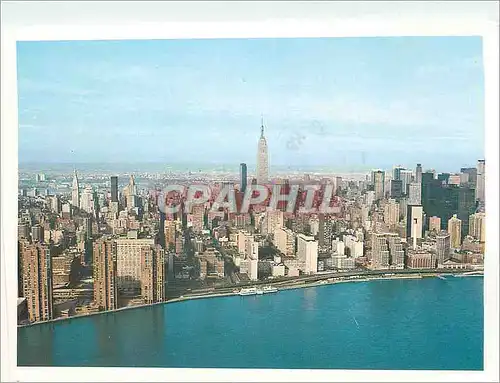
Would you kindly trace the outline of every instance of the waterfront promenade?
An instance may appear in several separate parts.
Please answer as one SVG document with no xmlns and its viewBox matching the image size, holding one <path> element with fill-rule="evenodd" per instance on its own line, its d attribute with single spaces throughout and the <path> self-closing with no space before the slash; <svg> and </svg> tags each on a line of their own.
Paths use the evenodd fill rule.
<svg viewBox="0 0 500 383">
<path fill-rule="evenodd" d="M 45 323 L 62 321 L 127 310 L 197 299 L 204 299 L 238 295 L 241 288 L 253 286 L 273 286 L 280 290 L 300 289 L 304 288 L 317 287 L 334 284 L 353 282 L 367 282 L 375 280 L 409 279 L 432 278 L 436 278 L 442 275 L 459 276 L 472 276 L 483 275 L 483 271 L 479 270 L 473 271 L 469 270 L 437 269 L 432 270 L 426 269 L 401 269 L 399 270 L 360 270 L 345 272 L 323 272 L 312 275 L 281 279 L 261 281 L 250 281 L 227 287 L 216 287 L 211 289 L 195 290 L 187 292 L 183 295 L 160 302 L 149 304 L 140 304 L 123 307 L 113 310 L 87 313 L 66 317 L 20 325 L 17 327 L 26 327 Z"/>
</svg>

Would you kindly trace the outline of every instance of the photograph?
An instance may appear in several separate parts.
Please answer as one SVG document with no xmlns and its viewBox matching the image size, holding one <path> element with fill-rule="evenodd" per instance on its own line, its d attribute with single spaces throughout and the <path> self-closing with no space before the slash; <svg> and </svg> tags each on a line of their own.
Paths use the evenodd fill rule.
<svg viewBox="0 0 500 383">
<path fill-rule="evenodd" d="M 483 266 L 485 243 L 484 87 L 481 42 L 479 37 L 348 38 L 18 42 L 17 47 L 19 98 L 19 221 L 18 364 L 24 366 L 55 366 L 236 368 L 269 368 L 482 370 L 483 366 Z"/>
<path fill-rule="evenodd" d="M 2 170 L 2 206 L 10 205 L 12 230 L 2 232 L 2 258 L 9 258 L 8 333 L 16 348 L 8 352 L 18 370 L 75 371 L 134 369 L 149 371 L 234 371 L 231 381 L 262 378 L 251 371 L 365 372 L 368 380 L 372 372 L 419 372 L 477 374 L 492 370 L 488 332 L 496 320 L 487 309 L 498 300 L 489 287 L 498 282 L 498 222 L 497 165 L 490 143 L 491 88 L 486 38 L 480 34 L 322 35 L 253 35 L 212 33 L 202 36 L 98 38 L 92 32 L 80 38 L 58 37 L 20 38 L 13 41 L 16 99 L 12 100 L 16 139 L 9 144 L 18 158 L 1 157 L 13 166 L 12 198 L 3 199 L 7 182 Z M 17 224 L 17 236 L 4 254 L 5 234 L 13 238 Z"/>
</svg>

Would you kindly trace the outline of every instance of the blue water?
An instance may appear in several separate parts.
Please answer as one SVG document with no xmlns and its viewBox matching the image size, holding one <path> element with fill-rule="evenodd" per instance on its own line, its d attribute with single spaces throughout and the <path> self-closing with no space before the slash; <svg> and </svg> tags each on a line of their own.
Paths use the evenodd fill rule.
<svg viewBox="0 0 500 383">
<path fill-rule="evenodd" d="M 349 283 L 286 291 L 263 296 L 214 298 L 188 301 L 69 320 L 18 329 L 18 365 L 75 366 L 225 368 L 307 368 L 372 369 L 436 369 L 483 370 L 483 278 L 477 277 L 449 279 L 393 280 Z"/>
</svg>

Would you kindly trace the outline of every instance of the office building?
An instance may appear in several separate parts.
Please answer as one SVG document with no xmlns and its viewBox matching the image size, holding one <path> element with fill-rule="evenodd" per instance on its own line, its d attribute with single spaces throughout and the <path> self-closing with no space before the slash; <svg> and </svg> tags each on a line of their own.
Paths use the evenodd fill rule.
<svg viewBox="0 0 500 383">
<path fill-rule="evenodd" d="M 485 160 L 478 160 L 477 165 L 477 175 L 476 194 L 476 198 L 480 203 L 484 204 L 485 200 Z"/>
<path fill-rule="evenodd" d="M 438 264 L 442 264 L 444 261 L 450 257 L 450 252 L 451 246 L 450 235 L 448 232 L 444 231 L 440 231 L 438 235 L 436 237 L 436 255 L 438 263 Z"/>
<path fill-rule="evenodd" d="M 401 170 L 400 173 L 400 179 L 402 182 L 402 191 L 403 195 L 407 195 L 408 193 L 408 187 L 409 185 L 412 181 L 413 175 L 411 170 Z"/>
<path fill-rule="evenodd" d="M 372 172 L 372 176 L 374 188 L 375 196 L 375 200 L 379 200 L 384 198 L 385 192 L 385 172 L 381 170 L 376 170 Z"/>
<path fill-rule="evenodd" d="M 388 268 L 390 263 L 390 253 L 388 244 L 386 234 L 380 233 L 372 233 L 372 243 L 371 264 L 372 268 L 377 269 L 382 268 Z"/>
<path fill-rule="evenodd" d="M 415 183 L 421 184 L 422 182 L 422 166 L 419 162 L 416 167 L 415 176 Z"/>
<path fill-rule="evenodd" d="M 461 168 L 460 171 L 462 174 L 466 174 L 468 175 L 467 180 L 467 182 L 470 187 L 475 189 L 476 188 L 477 178 L 477 168 L 475 167 L 473 168 Z"/>
<path fill-rule="evenodd" d="M 136 293 L 140 290 L 141 276 L 141 249 L 144 247 L 149 247 L 155 245 L 155 241 L 154 238 L 118 238 L 115 240 L 117 249 L 116 256 L 117 271 L 116 276 L 117 287 L 120 292 L 125 293 Z"/>
<path fill-rule="evenodd" d="M 204 229 L 205 211 L 205 206 L 200 204 L 196 205 L 193 205 L 192 208 L 191 212 L 188 216 L 189 221 L 190 220 L 192 227 L 193 232 L 196 233 L 202 233 L 200 232 Z"/>
<path fill-rule="evenodd" d="M 423 228 L 423 210 L 422 206 L 409 205 L 407 206 L 406 229 L 406 235 L 407 239 L 411 238 L 420 239 L 422 238 Z"/>
<path fill-rule="evenodd" d="M 155 303 L 165 301 L 165 253 L 159 244 L 154 246 L 145 246 L 141 248 L 141 295 L 145 303 Z"/>
<path fill-rule="evenodd" d="M 18 240 L 19 240 L 23 239 L 28 240 L 30 239 L 30 235 L 29 226 L 27 223 L 22 223 L 18 224 Z"/>
<path fill-rule="evenodd" d="M 111 179 L 111 202 L 115 202 L 118 203 L 118 177 L 116 176 L 111 176 L 110 181 Z"/>
<path fill-rule="evenodd" d="M 399 211 L 399 203 L 394 199 L 389 199 L 384 208 L 384 221 L 389 227 L 396 225 L 399 221 L 400 212 Z"/>
<path fill-rule="evenodd" d="M 399 166 L 395 166 L 393 169 L 393 180 L 401 180 L 401 172 L 405 170 L 403 167 Z"/>
<path fill-rule="evenodd" d="M 475 213 L 470 216 L 469 221 L 469 235 L 473 237 L 479 241 L 485 243 L 485 237 L 486 231 L 485 226 L 486 220 L 485 213 Z"/>
<path fill-rule="evenodd" d="M 28 313 L 28 317 L 30 321 L 44 321 L 53 319 L 52 284 L 52 267 L 50 250 L 48 246 L 39 243 L 31 244 L 27 242 L 20 243 L 21 249 L 23 294 L 27 301 Z"/>
<path fill-rule="evenodd" d="M 389 250 L 389 257 L 390 255 L 389 262 L 391 268 L 400 269 L 404 269 L 404 255 L 405 255 L 402 242 L 398 234 L 392 233 L 387 233 L 386 236 L 387 241 Z"/>
<path fill-rule="evenodd" d="M 408 186 L 408 204 L 411 205 L 421 205 L 422 202 L 421 197 L 421 191 L 422 187 L 420 183 L 410 183 Z"/>
<path fill-rule="evenodd" d="M 450 235 L 450 242 L 451 248 L 456 249 L 460 248 L 462 238 L 461 235 L 461 228 L 462 222 L 459 218 L 458 220 L 456 213 L 448 222 L 448 232 Z"/>
<path fill-rule="evenodd" d="M 261 126 L 261 133 L 260 138 L 258 144 L 257 163 L 256 172 L 257 184 L 265 184 L 268 182 L 269 176 L 268 150 L 267 143 L 264 134 L 264 126 L 262 121 Z"/>
<path fill-rule="evenodd" d="M 428 251 L 421 249 L 416 250 L 409 250 L 407 263 L 407 267 L 411 269 L 432 269 L 436 267 L 436 259 L 435 255 Z"/>
<path fill-rule="evenodd" d="M 59 214 L 61 211 L 61 203 L 60 199 L 58 195 L 55 195 L 51 197 L 51 209 L 57 214 Z"/>
<path fill-rule="evenodd" d="M 72 184 L 72 197 L 71 201 L 73 206 L 76 208 L 80 208 L 80 201 L 79 186 L 79 182 L 76 170 L 75 168 Z"/>
<path fill-rule="evenodd" d="M 318 250 L 318 241 L 315 240 L 314 237 L 303 235 L 305 234 L 299 234 L 297 237 L 297 256 L 298 260 L 305 263 L 304 273 L 309 274 L 313 274 L 317 272 Z"/>
<path fill-rule="evenodd" d="M 93 197 L 94 193 L 92 188 L 93 187 L 89 185 L 84 188 L 84 189 L 81 195 L 80 200 L 80 209 L 90 214 L 94 214 L 94 201 Z"/>
<path fill-rule="evenodd" d="M 401 198 L 404 193 L 403 192 L 403 181 L 401 180 L 391 180 L 390 183 L 390 194 L 391 198 Z"/>
<path fill-rule="evenodd" d="M 176 221 L 170 220 L 165 220 L 164 225 L 165 247 L 165 249 L 170 250 L 175 249 L 175 246 L 177 234 L 177 226 Z"/>
<path fill-rule="evenodd" d="M 454 190 L 454 196 L 453 201 L 459 205 L 455 211 L 457 212 L 457 216 L 462 222 L 462 226 L 465 230 L 462 230 L 462 238 L 466 235 L 469 224 L 469 219 L 470 215 L 476 211 L 475 190 L 467 186 L 464 186 Z"/>
<path fill-rule="evenodd" d="M 32 242 L 35 242 L 44 243 L 44 235 L 45 231 L 44 228 L 37 224 L 38 225 L 34 225 L 31 229 L 31 238 Z"/>
<path fill-rule="evenodd" d="M 284 226 L 284 215 L 283 211 L 278 210 L 274 210 L 268 207 L 265 213 L 264 220 L 265 223 L 263 233 L 269 234 L 273 234 L 276 230 Z"/>
<path fill-rule="evenodd" d="M 295 256 L 295 245 L 296 237 L 295 233 L 291 230 L 287 228 L 278 228 L 274 233 L 274 237 L 273 242 L 276 247 L 284 256 L 289 257 Z"/>
<path fill-rule="evenodd" d="M 245 193 L 247 185 L 247 166 L 245 163 L 241 163 L 240 166 L 240 191 L 243 193 Z"/>
<path fill-rule="evenodd" d="M 94 302 L 100 310 L 112 310 L 118 308 L 118 294 L 116 276 L 117 278 L 117 246 L 115 241 L 108 239 L 100 239 L 94 243 L 93 252 L 93 267 L 94 289 Z"/>
</svg>

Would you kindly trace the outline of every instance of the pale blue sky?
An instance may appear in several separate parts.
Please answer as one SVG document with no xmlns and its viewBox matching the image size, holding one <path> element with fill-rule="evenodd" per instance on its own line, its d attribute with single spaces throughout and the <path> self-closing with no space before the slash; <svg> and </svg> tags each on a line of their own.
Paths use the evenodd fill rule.
<svg viewBox="0 0 500 383">
<path fill-rule="evenodd" d="M 379 38 L 186 40 L 65 42 L 18 42 L 19 126 L 19 162 L 184 162 L 237 164 L 241 162 L 255 164 L 261 114 L 264 115 L 271 165 L 322 165 L 334 168 L 387 167 L 398 164 L 414 167 L 416 162 L 441 170 L 455 170 L 484 157 L 484 111 L 482 46 L 480 37 L 395 37 Z"/>
</svg>

